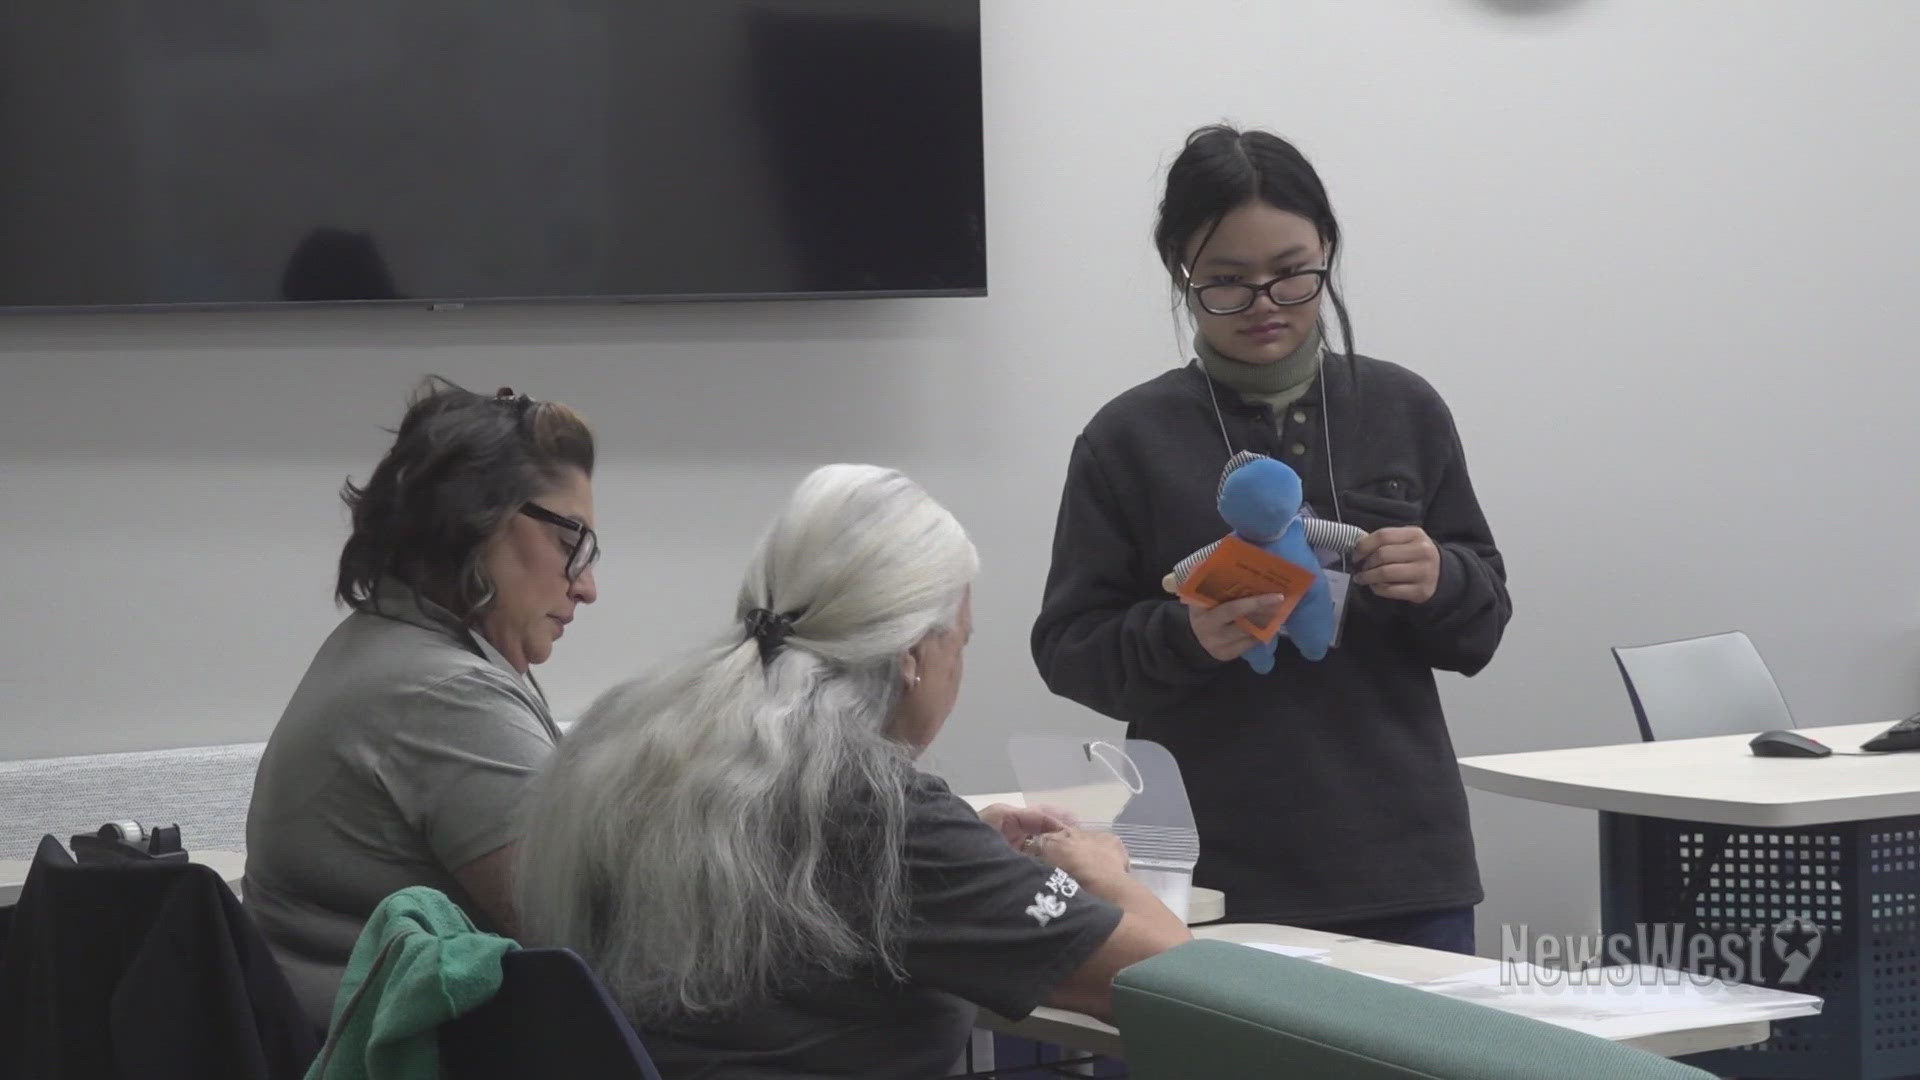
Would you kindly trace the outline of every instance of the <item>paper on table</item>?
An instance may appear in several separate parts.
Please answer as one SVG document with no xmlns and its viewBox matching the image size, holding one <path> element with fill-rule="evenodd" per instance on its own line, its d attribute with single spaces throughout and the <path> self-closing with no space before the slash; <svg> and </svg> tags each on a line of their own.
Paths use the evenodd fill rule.
<svg viewBox="0 0 1920 1080">
<path fill-rule="evenodd" d="M 1416 983 L 1418 988 L 1612 1039 L 1631 1038 L 1672 1029 L 1675 1014 L 1698 1014 L 1702 1023 L 1718 1025 L 1810 1015 L 1820 1012 L 1822 1003 L 1818 997 L 1713 980 L 1646 966 L 1622 966 L 1569 973 L 1522 963 L 1500 963 L 1458 975 Z"/>
<path fill-rule="evenodd" d="M 1239 942 L 1247 947 L 1292 957 L 1312 959 L 1323 957 L 1328 953 L 1328 949 L 1263 942 Z"/>
<path fill-rule="evenodd" d="M 1361 975 L 1376 980 L 1397 985 L 1418 986 L 1410 980 L 1398 977 L 1371 972 L 1342 968 L 1353 974 Z"/>
<path fill-rule="evenodd" d="M 1327 962 L 1329 949 L 1262 942 L 1238 942 L 1245 946 L 1282 955 L 1323 963 Z M 1342 969 L 1381 981 L 1401 985 L 1412 985 L 1410 980 L 1392 976 L 1348 969 Z"/>
<path fill-rule="evenodd" d="M 1815 996 L 1737 983 L 1646 965 L 1619 965 L 1572 972 L 1543 968 L 1525 963 L 1496 963 L 1460 974 L 1428 981 L 1428 985 L 1457 984 L 1496 986 L 1531 994 L 1586 999 L 1616 1011 L 1655 1012 L 1706 1005 L 1742 1007 L 1789 1012 L 1804 1008 L 1818 1013 L 1822 1000 Z"/>
</svg>

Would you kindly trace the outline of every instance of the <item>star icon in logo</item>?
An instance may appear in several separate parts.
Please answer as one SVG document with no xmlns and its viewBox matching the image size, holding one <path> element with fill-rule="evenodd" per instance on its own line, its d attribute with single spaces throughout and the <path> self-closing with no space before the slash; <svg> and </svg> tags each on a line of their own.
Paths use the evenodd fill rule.
<svg viewBox="0 0 1920 1080">
<path fill-rule="evenodd" d="M 1774 934 L 1779 955 L 1784 959 L 1804 954 L 1810 961 L 1817 949 L 1821 931 L 1817 926 L 1807 922 L 1797 916 L 1776 927 Z"/>
</svg>

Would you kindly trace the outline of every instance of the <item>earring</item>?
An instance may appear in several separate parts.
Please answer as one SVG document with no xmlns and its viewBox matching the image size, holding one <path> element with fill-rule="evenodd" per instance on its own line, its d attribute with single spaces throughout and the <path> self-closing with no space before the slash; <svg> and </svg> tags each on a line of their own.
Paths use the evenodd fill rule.
<svg viewBox="0 0 1920 1080">
<path fill-rule="evenodd" d="M 918 673 L 912 676 L 911 688 L 916 688 L 922 683 L 922 677 Z"/>
</svg>

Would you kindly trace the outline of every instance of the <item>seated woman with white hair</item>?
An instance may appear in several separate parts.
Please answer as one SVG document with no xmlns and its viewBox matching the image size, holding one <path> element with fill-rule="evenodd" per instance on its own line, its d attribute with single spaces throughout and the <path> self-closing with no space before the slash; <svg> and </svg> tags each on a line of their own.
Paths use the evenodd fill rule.
<svg viewBox="0 0 1920 1080">
<path fill-rule="evenodd" d="M 572 948 L 588 960 L 635 1021 L 664 1076 L 938 1077 L 960 1058 L 978 1005 L 1015 1020 L 1043 1003 L 1105 1017 L 1117 971 L 1190 939 L 1184 923 L 1130 874 L 1118 839 L 1002 807 L 981 815 L 913 763 L 945 723 L 959 692 L 978 555 L 955 518 L 903 474 L 870 466 L 830 465 L 809 475 L 756 549 L 737 600 L 735 626 L 695 654 L 610 690 L 585 713 L 536 782 L 518 881 L 523 942 Z"/>
</svg>

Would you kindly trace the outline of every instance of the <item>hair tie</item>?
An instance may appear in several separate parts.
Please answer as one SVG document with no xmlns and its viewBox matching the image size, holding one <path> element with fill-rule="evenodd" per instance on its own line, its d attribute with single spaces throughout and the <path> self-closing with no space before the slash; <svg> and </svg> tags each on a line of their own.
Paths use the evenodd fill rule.
<svg viewBox="0 0 1920 1080">
<path fill-rule="evenodd" d="M 754 608 L 747 613 L 744 620 L 749 637 L 757 641 L 763 663 L 769 663 L 783 646 L 792 629 L 792 624 L 798 613 L 779 614 L 764 608 Z"/>
<path fill-rule="evenodd" d="M 516 418 L 522 415 L 532 406 L 533 402 L 529 396 L 523 393 L 516 393 L 511 387 L 501 386 L 493 398 L 494 403 L 511 408 L 514 412 Z"/>
</svg>

